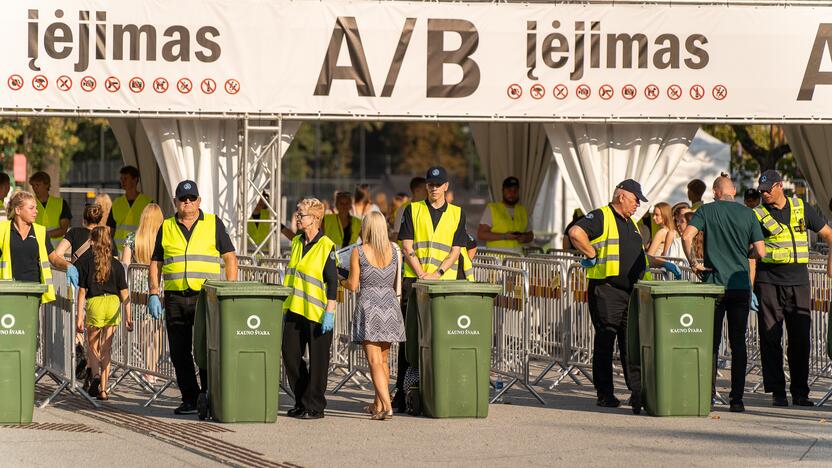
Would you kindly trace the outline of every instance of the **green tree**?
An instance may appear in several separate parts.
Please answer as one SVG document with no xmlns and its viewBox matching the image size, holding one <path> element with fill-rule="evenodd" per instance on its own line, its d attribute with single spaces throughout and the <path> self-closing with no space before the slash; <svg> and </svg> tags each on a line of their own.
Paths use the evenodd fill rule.
<svg viewBox="0 0 832 468">
<path fill-rule="evenodd" d="M 0 119 L 0 142 L 5 149 L 5 154 L 21 153 L 26 154 L 29 167 L 32 171 L 42 170 L 50 174 L 53 181 L 52 188 L 55 193 L 59 187 L 61 177 L 68 168 L 71 157 L 74 153 L 84 148 L 84 142 L 78 137 L 77 132 L 80 120 L 56 117 L 22 117 L 14 119 Z M 8 165 L 4 160 L 4 166 Z"/>
<path fill-rule="evenodd" d="M 775 125 L 710 125 L 702 127 L 717 138 L 729 144 L 734 148 L 741 147 L 743 151 L 732 151 L 732 159 L 731 166 L 735 171 L 752 173 L 756 173 L 775 168 L 788 177 L 796 177 L 798 171 L 782 127 Z"/>
</svg>

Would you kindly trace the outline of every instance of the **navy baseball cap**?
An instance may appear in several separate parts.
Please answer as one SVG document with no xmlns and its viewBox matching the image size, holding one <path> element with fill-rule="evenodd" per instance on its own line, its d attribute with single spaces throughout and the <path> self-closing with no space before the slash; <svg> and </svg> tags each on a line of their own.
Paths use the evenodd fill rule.
<svg viewBox="0 0 832 468">
<path fill-rule="evenodd" d="M 510 187 L 519 187 L 520 184 L 519 179 L 513 176 L 510 176 L 503 180 L 502 186 L 505 188 Z"/>
<path fill-rule="evenodd" d="M 761 192 L 769 192 L 772 188 L 775 183 L 782 182 L 782 177 L 778 171 L 774 170 L 767 170 L 761 175 L 759 179 L 758 190 Z"/>
<path fill-rule="evenodd" d="M 760 194 L 758 190 L 754 188 L 750 188 L 745 191 L 744 195 L 744 199 L 756 199 L 760 198 Z"/>
<path fill-rule="evenodd" d="M 446 170 L 440 166 L 435 166 L 428 169 L 425 178 L 427 183 L 432 184 L 441 185 L 448 182 L 448 178 Z"/>
<path fill-rule="evenodd" d="M 632 179 L 626 179 L 617 185 L 616 188 L 625 190 L 633 194 L 642 202 L 648 202 L 648 201 L 642 192 L 641 185 L 637 182 Z"/>
<path fill-rule="evenodd" d="M 195 182 L 190 180 L 184 180 L 177 185 L 175 192 L 175 197 L 177 200 L 181 200 L 186 197 L 190 196 L 199 197 L 199 194 L 197 186 Z"/>
</svg>

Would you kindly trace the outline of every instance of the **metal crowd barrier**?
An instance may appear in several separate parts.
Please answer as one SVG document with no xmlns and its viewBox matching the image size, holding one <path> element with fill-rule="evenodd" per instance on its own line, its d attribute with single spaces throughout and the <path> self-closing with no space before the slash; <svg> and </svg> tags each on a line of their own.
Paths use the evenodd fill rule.
<svg viewBox="0 0 832 468">
<path fill-rule="evenodd" d="M 266 257 L 257 259 L 257 266 L 259 267 L 275 269 L 280 271 L 285 272 L 287 266 L 289 262 L 289 258 L 277 258 Z"/>
<path fill-rule="evenodd" d="M 499 249 L 483 247 L 477 248 L 477 258 L 481 255 L 496 257 L 501 261 L 508 257 L 521 257 L 524 255 L 520 252 L 507 249 Z"/>
<path fill-rule="evenodd" d="M 563 373 L 579 384 L 576 374 L 581 374 L 591 382 L 593 381 L 591 373 L 594 342 L 594 329 L 588 307 L 588 281 L 585 270 L 580 264 L 573 263 L 568 266 L 566 276 L 566 292 L 568 296 L 566 307 L 567 322 L 570 327 L 570 342 L 568 346 L 569 354 L 563 364 L 565 368 Z M 556 386 L 557 382 L 550 387 Z"/>
<path fill-rule="evenodd" d="M 809 264 L 811 295 L 811 324 L 810 385 L 814 384 L 821 380 L 832 381 L 832 359 L 829 355 L 828 333 L 830 324 L 830 301 L 832 301 L 832 281 L 827 274 L 825 265 L 819 265 Z M 832 383 L 829 383 L 825 395 L 817 402 L 817 406 L 823 406 L 832 396 Z"/>
<path fill-rule="evenodd" d="M 238 265 L 241 266 L 257 266 L 257 261 L 254 257 L 248 256 L 237 256 Z"/>
<path fill-rule="evenodd" d="M 261 266 L 243 265 L 238 265 L 238 281 L 254 281 L 268 284 L 281 285 L 283 280 L 284 271 Z"/>
<path fill-rule="evenodd" d="M 502 259 L 495 256 L 482 254 L 478 251 L 473 261 L 473 262 L 478 263 L 490 265 L 502 265 Z"/>
</svg>

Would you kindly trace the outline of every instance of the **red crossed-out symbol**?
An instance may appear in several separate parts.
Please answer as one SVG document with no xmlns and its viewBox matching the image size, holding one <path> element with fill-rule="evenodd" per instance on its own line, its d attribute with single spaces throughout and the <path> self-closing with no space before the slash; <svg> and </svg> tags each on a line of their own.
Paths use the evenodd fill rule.
<svg viewBox="0 0 832 468">
<path fill-rule="evenodd" d="M 39 91 L 42 91 L 46 89 L 48 85 L 48 79 L 43 75 L 37 75 L 32 79 L 32 84 L 33 88 Z"/>
<path fill-rule="evenodd" d="M 651 100 L 655 100 L 659 96 L 660 92 L 659 87 L 653 84 L 650 84 L 645 87 L 644 94 L 647 99 Z"/>
<path fill-rule="evenodd" d="M 727 88 L 723 85 L 720 84 L 713 87 L 712 92 L 713 97 L 718 100 L 723 100 L 727 97 L 728 91 L 727 93 Z"/>
<path fill-rule="evenodd" d="M 56 82 L 56 86 L 62 91 L 69 91 L 72 86 L 72 79 L 65 75 L 62 75 L 57 78 Z"/>
<path fill-rule="evenodd" d="M 704 97 L 705 93 L 705 92 L 704 88 L 700 85 L 696 84 L 692 86 L 691 87 L 689 91 L 690 96 L 695 100 L 700 100 Z"/>
<path fill-rule="evenodd" d="M 628 85 L 623 86 L 621 92 L 623 97 L 628 100 L 631 100 L 635 98 L 637 94 L 637 89 L 634 85 L 630 84 L 626 84 Z"/>
<path fill-rule="evenodd" d="M 191 80 L 187 78 L 180 78 L 177 83 L 177 88 L 180 93 L 184 94 L 188 94 L 192 89 L 193 85 Z"/>
<path fill-rule="evenodd" d="M 591 95 L 591 89 L 588 85 L 584 84 L 580 84 L 576 89 L 576 93 L 577 97 L 583 100 L 584 100 L 588 99 Z"/>
<path fill-rule="evenodd" d="M 145 89 L 145 84 L 142 78 L 138 77 L 134 77 L 129 80 L 128 86 L 131 91 L 135 93 L 140 93 Z"/>
<path fill-rule="evenodd" d="M 169 84 L 168 80 L 162 77 L 158 77 L 153 81 L 152 86 L 154 90 L 158 93 L 164 93 L 168 90 Z"/>
<path fill-rule="evenodd" d="M 678 100 L 682 95 L 682 89 L 679 85 L 673 84 L 668 87 L 667 92 L 667 96 L 672 100 Z"/>
<path fill-rule="evenodd" d="M 515 100 L 518 99 L 522 96 L 522 88 L 517 84 L 511 84 L 507 89 L 507 96 L 510 98 Z"/>
<path fill-rule="evenodd" d="M 562 84 L 557 84 L 553 89 L 553 95 L 556 99 L 561 100 L 565 99 L 568 95 L 568 88 L 566 85 Z"/>
<path fill-rule="evenodd" d="M 8 77 L 7 83 L 10 89 L 15 91 L 20 90 L 24 85 L 24 80 L 20 75 L 14 74 Z"/>
<path fill-rule="evenodd" d="M 599 95 L 602 99 L 607 100 L 611 99 L 614 95 L 614 92 L 613 87 L 607 84 L 603 84 L 599 89 Z"/>
<path fill-rule="evenodd" d="M 113 76 L 109 76 L 105 81 L 104 85 L 106 90 L 113 93 L 119 91 L 120 87 L 120 80 Z"/>
<path fill-rule="evenodd" d="M 97 84 L 96 79 L 90 76 L 84 76 L 80 82 L 80 86 L 83 91 L 87 92 L 91 92 L 96 88 Z"/>
<path fill-rule="evenodd" d="M 241 86 L 238 80 L 234 79 L 228 79 L 224 84 L 224 88 L 227 93 L 231 95 L 237 94 L 241 90 Z"/>
<path fill-rule="evenodd" d="M 530 93 L 531 97 L 537 100 L 541 99 L 544 97 L 545 93 L 545 88 L 540 84 L 533 84 L 530 89 Z"/>
<path fill-rule="evenodd" d="M 206 78 L 202 80 L 200 85 L 201 89 L 204 94 L 212 94 L 216 89 L 216 82 L 210 78 Z"/>
</svg>

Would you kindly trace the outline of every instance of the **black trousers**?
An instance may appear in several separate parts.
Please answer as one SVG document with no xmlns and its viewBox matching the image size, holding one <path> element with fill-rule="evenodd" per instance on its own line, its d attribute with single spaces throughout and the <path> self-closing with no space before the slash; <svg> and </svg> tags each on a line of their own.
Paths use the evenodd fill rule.
<svg viewBox="0 0 832 468">
<path fill-rule="evenodd" d="M 792 397 L 808 397 L 809 393 L 808 377 L 811 342 L 810 334 L 811 324 L 810 297 L 811 292 L 809 285 L 785 286 L 757 282 L 754 289 L 759 301 L 759 310 L 758 315 L 764 390 L 779 396 L 785 396 L 785 375 L 783 367 L 783 351 L 782 342 L 784 321 L 788 335 L 788 344 L 787 353 L 791 379 L 790 390 Z"/>
<path fill-rule="evenodd" d="M 286 312 L 283 333 L 282 351 L 287 379 L 295 396 L 295 407 L 317 412 L 323 412 L 326 406 L 325 394 L 329 369 L 331 345 L 333 332 L 323 333 L 321 323 L 314 322 L 296 313 Z M 309 361 L 308 366 L 303 357 L 307 349 Z"/>
<path fill-rule="evenodd" d="M 193 333 L 194 317 L 198 295 L 180 295 L 170 292 L 165 294 L 165 314 L 170 356 L 171 361 L 174 367 L 177 383 L 181 393 L 182 402 L 195 404 L 200 391 L 200 387 L 197 382 L 193 353 Z M 207 369 L 198 369 L 203 391 L 207 386 Z"/>
<path fill-rule="evenodd" d="M 409 366 L 409 364 L 406 358 L 406 345 L 400 344 L 398 352 L 398 360 L 396 386 L 397 391 L 402 391 L 404 387 L 404 381 L 406 372 Z M 402 284 L 401 309 L 403 320 L 406 325 L 407 322 L 407 311 L 408 301 L 413 285 L 417 280 L 417 278 L 404 278 Z"/>
<path fill-rule="evenodd" d="M 719 348 L 721 344 L 723 320 L 727 314 L 728 335 L 731 352 L 731 390 L 729 396 L 730 400 L 739 400 L 743 399 L 746 376 L 747 360 L 746 336 L 750 302 L 750 292 L 746 290 L 728 290 L 715 304 L 713 359 L 713 388 L 715 394 L 715 387 Z"/>
<path fill-rule="evenodd" d="M 618 348 L 627 387 L 632 390 L 640 390 L 640 368 L 636 366 L 631 366 L 627 357 L 627 319 L 630 293 L 607 284 L 591 281 L 588 290 L 588 302 L 590 314 L 595 331 L 592 367 L 594 385 L 598 396 L 610 396 L 614 394 L 613 373 L 613 353 L 616 340 L 618 341 Z"/>
</svg>

